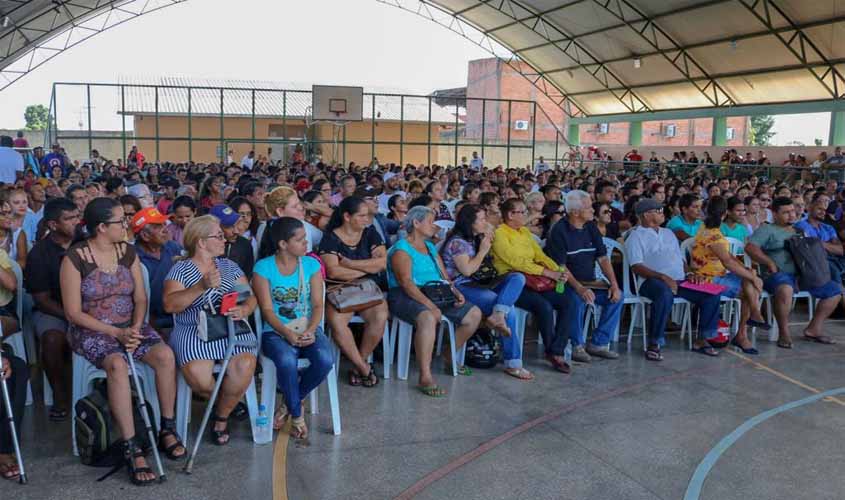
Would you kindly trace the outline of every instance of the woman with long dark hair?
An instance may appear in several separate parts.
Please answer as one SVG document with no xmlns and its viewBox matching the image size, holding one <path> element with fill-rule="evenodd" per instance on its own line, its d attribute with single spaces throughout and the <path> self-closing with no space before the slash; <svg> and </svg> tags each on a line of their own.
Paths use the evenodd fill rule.
<svg viewBox="0 0 845 500">
<path fill-rule="evenodd" d="M 524 275 L 517 273 L 509 273 L 500 277 L 493 266 L 491 250 L 493 241 L 493 232 L 487 223 L 485 210 L 479 206 L 470 204 L 462 207 L 457 216 L 455 225 L 441 248 L 441 254 L 448 276 L 469 302 L 478 306 L 485 318 L 488 326 L 503 333 L 503 354 L 506 374 L 522 380 L 530 380 L 534 378 L 532 374 L 522 366 L 522 339 L 516 333 L 516 318 L 513 312 L 514 304 L 522 292 L 525 282 Z"/>
<path fill-rule="evenodd" d="M 387 265 L 387 252 L 385 243 L 374 227 L 370 225 L 371 217 L 369 206 L 362 198 L 352 196 L 343 199 L 334 212 L 327 226 L 319 248 L 319 253 L 325 265 L 328 279 L 339 282 L 347 282 L 363 279 L 370 279 L 377 283 L 381 281 Z M 379 380 L 367 359 L 381 340 L 389 314 L 387 304 L 383 302 L 358 313 L 364 321 L 364 330 L 360 346 L 357 346 L 349 324 L 354 314 L 350 312 L 342 313 L 329 303 L 326 308 L 326 316 L 335 342 L 353 366 L 348 375 L 350 385 L 369 387 L 377 385 Z"/>
<path fill-rule="evenodd" d="M 696 234 L 690 261 L 693 272 L 704 280 L 725 287 L 722 296 L 741 299 L 739 330 L 731 343 L 742 350 L 746 354 L 757 354 L 746 334 L 747 326 L 758 327 L 768 330 L 769 326 L 764 320 L 759 307 L 759 296 L 763 289 L 763 281 L 754 271 L 743 266 L 730 252 L 728 243 L 720 229 L 728 210 L 726 200 L 719 195 L 709 199 L 703 228 Z M 698 340 L 695 345 L 697 351 L 713 356 L 716 351 L 703 340 Z"/>
<path fill-rule="evenodd" d="M 121 205 L 113 198 L 97 198 L 87 205 L 84 215 L 88 239 L 70 247 L 61 265 L 62 301 L 64 310 L 70 324 L 68 339 L 73 350 L 107 374 L 109 404 L 123 442 L 123 453 L 132 483 L 138 485 L 148 484 L 156 479 L 135 439 L 136 430 L 134 423 L 129 378 L 129 366 L 124 356 L 128 354 L 152 367 L 156 373 L 156 384 L 161 412 L 159 447 L 172 459 L 181 459 L 187 453 L 175 429 L 176 368 L 173 352 L 144 320 L 147 306 L 147 298 L 143 283 L 141 265 L 133 246 L 124 242 L 127 225 Z"/>
<path fill-rule="evenodd" d="M 258 261 L 255 266 L 252 284 L 263 318 L 261 342 L 263 354 L 272 360 L 276 367 L 277 377 L 277 386 L 284 396 L 284 403 L 277 412 L 274 421 L 274 429 L 280 429 L 289 415 L 292 419 L 291 435 L 297 439 L 305 439 L 308 435 L 308 429 L 303 416 L 301 401 L 323 381 L 332 368 L 333 360 L 328 340 L 322 330 L 324 285 L 318 261 L 306 255 L 307 247 L 305 228 L 301 221 L 290 217 L 281 217 L 268 223 L 267 238 L 276 249 L 275 253 Z M 309 359 L 309 367 L 300 373 L 298 367 L 298 358 Z"/>
</svg>

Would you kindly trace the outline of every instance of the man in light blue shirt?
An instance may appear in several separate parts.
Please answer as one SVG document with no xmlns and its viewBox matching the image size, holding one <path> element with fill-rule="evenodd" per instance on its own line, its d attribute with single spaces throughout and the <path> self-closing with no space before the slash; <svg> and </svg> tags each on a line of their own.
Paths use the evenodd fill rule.
<svg viewBox="0 0 845 500">
<path fill-rule="evenodd" d="M 830 265 L 831 276 L 834 281 L 841 284 L 841 279 L 845 266 L 845 252 L 835 229 L 830 225 L 823 222 L 830 199 L 825 193 L 814 193 L 806 218 L 794 224 L 795 229 L 806 236 L 820 239 L 828 255 L 828 261 Z"/>
<path fill-rule="evenodd" d="M 666 227 L 674 233 L 678 241 L 682 242 L 688 238 L 695 236 L 703 223 L 701 219 L 702 203 L 701 199 L 697 195 L 690 193 L 685 193 L 679 200 L 680 215 L 672 217 Z"/>
</svg>

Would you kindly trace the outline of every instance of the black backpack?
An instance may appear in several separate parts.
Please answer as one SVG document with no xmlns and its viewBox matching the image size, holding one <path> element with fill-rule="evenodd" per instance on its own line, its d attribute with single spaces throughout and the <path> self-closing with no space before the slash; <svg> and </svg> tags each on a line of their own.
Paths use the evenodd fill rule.
<svg viewBox="0 0 845 500">
<path fill-rule="evenodd" d="M 76 403 L 74 420 L 73 424 L 76 428 L 76 442 L 81 462 L 86 465 L 97 467 L 120 467 L 124 462 L 122 444 L 122 438 L 118 435 L 116 427 L 113 421 L 108 403 L 107 383 L 106 379 L 98 379 L 94 381 L 92 391 Z M 136 430 L 135 440 L 143 450 L 148 451 L 151 446 L 142 416 L 136 403 L 138 395 L 133 388 L 132 392 L 134 425 Z M 150 405 L 148 401 L 146 405 L 150 423 L 154 422 Z"/>
<path fill-rule="evenodd" d="M 465 364 L 473 368 L 485 369 L 494 368 L 502 356 L 502 349 L 500 340 L 497 334 L 490 330 L 486 329 L 480 329 L 466 342 Z"/>
<path fill-rule="evenodd" d="M 801 290 L 806 290 L 823 286 L 831 280 L 830 268 L 827 257 L 827 253 L 821 241 L 817 238 L 808 237 L 798 234 L 786 241 L 787 249 L 793 257 L 798 273 L 798 284 Z"/>
</svg>

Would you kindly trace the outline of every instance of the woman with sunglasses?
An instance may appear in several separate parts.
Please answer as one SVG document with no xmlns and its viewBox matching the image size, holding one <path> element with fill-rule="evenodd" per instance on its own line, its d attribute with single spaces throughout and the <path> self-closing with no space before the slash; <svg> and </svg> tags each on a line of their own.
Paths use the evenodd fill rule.
<svg viewBox="0 0 845 500">
<path fill-rule="evenodd" d="M 763 224 L 767 223 L 765 213 L 763 210 L 761 200 L 754 196 L 749 196 L 745 198 L 744 203 L 746 207 L 746 221 L 749 226 L 750 233 L 752 233 Z"/>
<path fill-rule="evenodd" d="M 191 220 L 185 227 L 183 241 L 187 256 L 173 266 L 164 281 L 163 306 L 166 312 L 174 314 L 174 327 L 170 336 L 170 343 L 176 355 L 176 362 L 192 391 L 205 398 L 209 398 L 215 385 L 213 369 L 216 360 L 223 360 L 228 342 L 226 338 L 205 342 L 199 336 L 198 323 L 201 309 L 210 302 L 215 311 L 219 311 L 223 296 L 232 291 L 236 285 L 249 286 L 243 271 L 232 261 L 223 257 L 225 250 L 225 235 L 218 218 L 212 215 L 205 215 Z M 213 422 L 210 428 L 211 441 L 219 446 L 229 443 L 228 417 L 245 393 L 252 380 L 257 359 L 249 347 L 236 347 L 230 363 L 211 418 Z M 256 299 L 251 296 L 243 303 L 230 308 L 226 315 L 236 321 L 248 318 L 256 307 Z M 253 332 L 238 335 L 239 340 L 257 342 Z"/>
<path fill-rule="evenodd" d="M 97 198 L 87 205 L 83 216 L 89 238 L 69 248 L 60 269 L 63 307 L 70 326 L 67 336 L 73 350 L 107 375 L 109 404 L 121 438 L 123 454 L 132 484 L 145 485 L 157 479 L 135 439 L 137 430 L 135 426 L 126 353 L 152 367 L 156 373 L 155 381 L 161 410 L 161 420 L 158 446 L 171 459 L 176 460 L 185 456 L 186 451 L 175 429 L 176 370 L 173 352 L 144 320 L 147 308 L 147 296 L 144 288 L 140 261 L 133 247 L 124 241 L 128 225 L 119 202 L 111 198 Z"/>
<path fill-rule="evenodd" d="M 596 215 L 595 220 L 596 225 L 602 237 L 618 241 L 621 241 L 621 233 L 618 224 L 612 221 L 612 211 L 607 203 L 597 202 L 592 205 Z"/>
</svg>

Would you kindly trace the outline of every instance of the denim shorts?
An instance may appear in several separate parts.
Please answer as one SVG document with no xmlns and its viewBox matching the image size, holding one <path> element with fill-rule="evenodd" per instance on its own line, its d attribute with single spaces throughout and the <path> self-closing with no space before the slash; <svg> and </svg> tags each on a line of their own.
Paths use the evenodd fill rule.
<svg viewBox="0 0 845 500">
<path fill-rule="evenodd" d="M 414 325 L 418 315 L 428 310 L 427 307 L 408 296 L 401 287 L 396 287 L 389 290 L 387 299 L 390 313 L 407 323 Z M 467 301 L 461 307 L 441 308 L 442 315 L 449 319 L 456 327 L 461 324 L 463 319 L 475 305 Z"/>
<path fill-rule="evenodd" d="M 720 296 L 731 298 L 735 298 L 740 295 L 742 284 L 742 278 L 733 273 L 729 273 L 723 276 L 713 277 L 712 283 L 726 287 L 726 290 L 721 293 Z"/>
<path fill-rule="evenodd" d="M 785 285 L 791 286 L 794 291 L 798 289 L 796 277 L 791 274 L 783 272 L 777 272 L 767 277 L 764 281 L 764 290 L 773 295 L 780 286 Z M 832 280 L 827 283 L 819 287 L 811 288 L 807 290 L 813 298 L 823 300 L 843 294 L 843 288 L 836 282 Z"/>
</svg>

